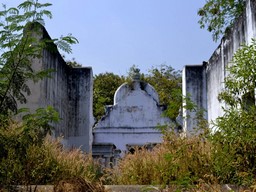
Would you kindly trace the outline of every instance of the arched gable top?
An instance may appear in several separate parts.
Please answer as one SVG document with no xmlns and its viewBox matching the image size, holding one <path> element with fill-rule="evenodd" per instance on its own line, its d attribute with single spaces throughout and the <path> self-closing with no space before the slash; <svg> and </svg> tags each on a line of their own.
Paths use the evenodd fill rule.
<svg viewBox="0 0 256 192">
<path fill-rule="evenodd" d="M 116 91 L 114 97 L 114 105 L 118 104 L 118 103 L 124 99 L 125 99 L 129 92 L 136 91 L 144 91 L 150 96 L 151 96 L 154 101 L 158 104 L 159 104 L 159 98 L 158 94 L 154 88 L 154 87 L 150 85 L 150 84 L 143 81 L 133 81 L 130 83 L 123 83 Z"/>
</svg>

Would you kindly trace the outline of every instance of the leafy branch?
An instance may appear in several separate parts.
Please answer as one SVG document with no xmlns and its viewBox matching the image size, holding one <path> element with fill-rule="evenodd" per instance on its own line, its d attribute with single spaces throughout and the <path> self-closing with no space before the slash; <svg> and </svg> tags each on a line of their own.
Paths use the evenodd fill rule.
<svg viewBox="0 0 256 192">
<path fill-rule="evenodd" d="M 200 20 L 197 22 L 199 23 L 201 28 L 205 28 L 210 32 L 212 33 L 213 40 L 216 41 L 223 35 L 228 31 L 233 24 L 236 19 L 243 13 L 245 6 L 245 0 L 207 0 L 204 6 L 198 10 L 197 14 L 200 16 Z"/>
<path fill-rule="evenodd" d="M 68 53 L 72 53 L 71 44 L 78 44 L 78 40 L 70 34 L 67 36 L 63 36 L 59 39 L 42 39 L 42 25 L 44 25 L 44 17 L 52 18 L 51 12 L 46 9 L 53 4 L 47 3 L 42 4 L 37 0 L 27 0 L 16 7 L 7 8 L 7 6 L 3 4 L 3 9 L 0 13 L 0 73 L 0 113 L 5 114 L 12 112 L 17 112 L 17 101 L 24 104 L 26 101 L 26 97 L 24 94 L 30 94 L 30 90 L 26 83 L 29 80 L 35 80 L 45 78 L 51 70 L 46 70 L 37 72 L 32 69 L 32 60 L 35 58 L 41 58 L 42 50 L 47 48 L 50 43 L 55 44 L 62 50 Z"/>
</svg>

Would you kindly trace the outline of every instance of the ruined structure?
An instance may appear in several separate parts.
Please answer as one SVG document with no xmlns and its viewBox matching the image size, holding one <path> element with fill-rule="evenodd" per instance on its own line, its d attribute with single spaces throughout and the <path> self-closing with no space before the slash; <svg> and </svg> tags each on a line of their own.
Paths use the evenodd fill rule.
<svg viewBox="0 0 256 192">
<path fill-rule="evenodd" d="M 44 49 L 41 58 L 33 60 L 33 70 L 52 69 L 55 71 L 51 74 L 51 78 L 45 78 L 36 83 L 30 81 L 28 84 L 32 93 L 27 98 L 28 102 L 24 105 L 20 105 L 20 107 L 27 107 L 32 111 L 40 107 L 53 106 L 58 111 L 60 118 L 60 122 L 54 125 L 55 129 L 54 133 L 56 137 L 61 135 L 63 138 L 63 144 L 68 147 L 81 147 L 82 150 L 89 152 L 91 151 L 92 135 L 92 126 L 94 122 L 93 118 L 92 109 L 93 85 L 93 78 L 92 69 L 89 67 L 73 68 L 67 65 L 58 51 L 51 51 Z M 42 33 L 40 38 L 51 38 L 43 26 L 41 26 Z"/>
<path fill-rule="evenodd" d="M 33 69 L 36 71 L 50 69 L 55 70 L 51 74 L 51 78 L 45 78 L 36 83 L 31 81 L 27 82 L 32 94 L 27 97 L 27 103 L 18 107 L 26 107 L 33 111 L 40 107 L 46 107 L 49 105 L 53 106 L 58 112 L 60 116 L 60 122 L 54 125 L 55 129 L 54 134 L 56 137 L 63 136 L 63 146 L 80 148 L 84 151 L 89 152 L 93 152 L 94 157 L 102 157 L 106 164 L 112 159 L 112 163 L 127 152 L 134 150 L 135 146 L 142 147 L 151 147 L 162 141 L 162 134 L 158 127 L 169 124 L 170 120 L 162 116 L 164 107 L 159 105 L 159 101 L 158 94 L 152 86 L 139 80 L 138 74 L 135 74 L 134 82 L 122 84 L 115 93 L 113 106 L 108 106 L 106 114 L 99 122 L 96 126 L 93 132 L 94 138 L 92 134 L 92 128 L 94 121 L 92 112 L 93 96 L 93 77 L 91 67 L 74 68 L 67 65 L 58 51 L 52 51 L 44 49 L 42 53 L 42 57 L 38 59 L 33 59 Z M 42 33 L 37 39 L 45 38 L 50 39 L 49 35 L 43 26 L 41 26 Z"/>
<path fill-rule="evenodd" d="M 218 117 L 223 115 L 222 107 L 225 107 L 225 104 L 221 103 L 217 98 L 219 94 L 225 87 L 224 83 L 224 79 L 228 73 L 226 67 L 230 62 L 234 54 L 239 47 L 244 43 L 249 44 L 252 39 L 256 37 L 256 0 L 246 0 L 246 8 L 243 14 L 235 23 L 229 34 L 223 37 L 220 44 L 211 57 L 208 62 L 205 62 L 201 65 L 185 66 L 183 70 L 183 95 L 190 97 L 197 106 L 206 110 L 205 118 L 210 122 Z M 194 119 L 195 113 L 184 109 L 183 116 L 188 117 L 184 121 L 184 130 L 189 133 L 193 132 L 193 128 L 196 127 L 196 122 Z"/>
<path fill-rule="evenodd" d="M 139 80 L 137 75 L 131 83 L 123 83 L 116 91 L 114 97 L 114 103 L 112 106 L 108 106 L 106 110 L 106 114 L 96 125 L 93 131 L 94 138 L 93 141 L 93 149 L 92 151 L 94 156 L 101 156 L 105 158 L 109 161 L 111 157 L 117 156 L 119 152 L 121 156 L 128 152 L 133 152 L 135 147 L 142 147 L 144 146 L 149 147 L 162 141 L 162 134 L 158 127 L 169 124 L 170 120 L 167 118 L 162 116 L 163 108 L 159 104 L 159 100 L 158 95 L 154 88 L 149 84 Z"/>
<path fill-rule="evenodd" d="M 61 122 L 55 125 L 55 136 L 63 136 L 63 142 L 66 146 L 73 147 L 79 147 L 88 152 L 92 151 L 95 156 L 100 156 L 108 159 L 116 157 L 130 151 L 136 146 L 143 146 L 162 142 L 161 133 L 157 128 L 160 125 L 165 125 L 172 122 L 162 116 L 163 109 L 159 104 L 158 95 L 153 87 L 146 83 L 136 79 L 131 83 L 126 83 L 120 86 L 116 92 L 114 98 L 114 104 L 107 107 L 106 114 L 96 126 L 92 133 L 92 126 L 94 122 L 92 111 L 92 100 L 93 84 L 92 69 L 87 67 L 79 68 L 68 67 L 59 52 L 51 52 L 44 49 L 42 58 L 34 60 L 33 65 L 34 69 L 55 69 L 52 78 L 46 78 L 38 83 L 28 82 L 32 93 L 28 98 L 28 102 L 26 106 L 33 110 L 39 107 L 44 107 L 51 105 L 60 113 Z M 222 39 L 220 44 L 211 57 L 208 62 L 198 65 L 185 66 L 183 70 L 183 92 L 184 96 L 188 96 L 199 108 L 206 110 L 205 117 L 209 122 L 224 114 L 222 108 L 226 105 L 220 102 L 217 97 L 221 91 L 225 88 L 224 79 L 227 75 L 226 67 L 231 60 L 235 52 L 242 44 L 251 42 L 251 39 L 256 37 L 256 0 L 246 0 L 246 9 L 242 16 L 235 23 L 233 29 Z M 183 120 L 183 128 L 184 132 L 191 133 L 196 126 L 195 113 L 184 109 L 183 116 L 188 117 Z M 50 38 L 46 30 L 42 26 L 42 38 Z"/>
</svg>

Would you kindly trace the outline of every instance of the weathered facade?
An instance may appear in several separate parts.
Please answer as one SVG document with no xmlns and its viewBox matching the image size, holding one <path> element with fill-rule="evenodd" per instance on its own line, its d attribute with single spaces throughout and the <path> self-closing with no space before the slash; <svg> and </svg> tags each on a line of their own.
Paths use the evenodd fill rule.
<svg viewBox="0 0 256 192">
<path fill-rule="evenodd" d="M 154 88 L 149 84 L 135 79 L 131 84 L 125 83 L 119 87 L 115 93 L 113 106 L 107 106 L 106 114 L 96 125 L 93 131 L 94 138 L 93 143 L 93 155 L 98 155 L 96 151 L 100 151 L 101 146 L 110 146 L 114 145 L 116 150 L 111 152 L 114 156 L 116 151 L 119 151 L 121 156 L 130 151 L 134 150 L 134 147 L 150 146 L 151 145 L 162 142 L 162 134 L 158 127 L 166 125 L 170 123 L 170 120 L 162 115 L 164 109 L 159 104 L 159 100 L 158 95 Z"/>
<path fill-rule="evenodd" d="M 36 83 L 31 81 L 27 82 L 32 94 L 27 97 L 27 103 L 18 107 L 26 107 L 33 111 L 40 107 L 53 106 L 58 112 L 60 116 L 60 122 L 54 125 L 55 129 L 54 134 L 56 137 L 63 136 L 63 145 L 70 148 L 75 147 L 87 152 L 93 152 L 94 157 L 101 157 L 105 164 L 105 166 L 119 158 L 129 151 L 131 152 L 136 147 L 146 147 L 151 148 L 157 143 L 162 142 L 162 135 L 159 126 L 163 126 L 171 123 L 170 119 L 162 116 L 164 107 L 159 105 L 159 100 L 158 95 L 154 88 L 149 84 L 136 79 L 131 83 L 126 83 L 120 86 L 116 92 L 114 98 L 114 105 L 107 107 L 106 115 L 97 123 L 92 135 L 92 128 L 94 121 L 92 112 L 93 98 L 93 78 L 92 69 L 88 67 L 74 68 L 67 65 L 58 51 L 51 51 L 45 48 L 42 53 L 42 57 L 38 59 L 33 59 L 33 68 L 35 71 L 51 69 L 55 71 L 50 74 L 51 78 L 45 78 Z M 51 38 L 43 26 L 41 26 L 42 34 L 39 38 Z"/>
<path fill-rule="evenodd" d="M 93 83 L 93 76 L 91 67 L 72 68 L 66 64 L 58 51 L 51 51 L 44 49 L 41 58 L 33 60 L 33 70 L 52 69 L 55 71 L 51 73 L 51 78 L 45 78 L 36 83 L 30 81 L 28 84 L 32 93 L 27 98 L 28 102 L 24 105 L 20 105 L 20 107 L 27 107 L 32 111 L 40 107 L 53 106 L 58 111 L 60 118 L 60 122 L 54 125 L 55 129 L 54 133 L 56 137 L 61 135 L 63 138 L 63 144 L 68 147 L 80 147 L 87 152 L 91 152 L 92 134 L 92 126 L 94 122 L 92 111 Z M 38 38 L 51 38 L 43 26 L 42 27 L 42 37 Z"/>
<path fill-rule="evenodd" d="M 223 37 L 220 44 L 211 57 L 208 62 L 204 62 L 202 65 L 190 66 L 185 66 L 183 70 L 183 95 L 190 97 L 193 102 L 200 108 L 206 109 L 205 118 L 210 122 L 218 117 L 223 115 L 222 107 L 226 105 L 218 100 L 218 95 L 222 92 L 225 87 L 224 83 L 224 79 L 229 72 L 225 69 L 232 59 L 233 56 L 237 49 L 243 44 L 249 44 L 252 39 L 256 37 L 256 0 L 246 0 L 246 8 L 243 14 L 235 23 L 229 34 Z M 196 125 L 194 118 L 195 117 L 195 113 L 184 109 L 183 115 L 189 118 L 185 118 L 184 123 L 184 128 L 187 132 L 191 132 Z"/>
</svg>

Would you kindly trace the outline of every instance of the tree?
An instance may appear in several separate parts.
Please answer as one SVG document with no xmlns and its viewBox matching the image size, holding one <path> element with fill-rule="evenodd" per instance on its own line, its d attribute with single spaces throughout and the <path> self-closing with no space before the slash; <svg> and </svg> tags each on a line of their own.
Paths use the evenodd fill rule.
<svg viewBox="0 0 256 192">
<path fill-rule="evenodd" d="M 232 61 L 229 65 L 227 69 L 230 73 L 225 79 L 225 83 L 226 89 L 219 95 L 219 99 L 225 101 L 226 104 L 231 107 L 243 109 L 247 106 L 249 100 L 254 99 L 255 90 L 256 86 L 256 43 L 255 39 L 253 39 L 252 44 L 248 45 L 243 45 L 235 54 Z M 253 107 L 255 103 L 253 101 L 251 107 Z"/>
<path fill-rule="evenodd" d="M 152 67 L 148 74 L 140 73 L 140 79 L 151 84 L 155 88 L 159 95 L 160 104 L 166 105 L 167 109 L 165 112 L 165 115 L 175 121 L 176 118 L 179 114 L 179 110 L 181 107 L 182 98 L 181 87 L 181 75 L 180 71 L 175 71 L 172 67 L 163 64 L 158 67 Z M 94 97 L 93 106 L 93 113 L 98 121 L 105 113 L 105 105 L 112 105 L 114 96 L 116 90 L 122 83 L 126 82 L 130 83 L 133 79 L 140 71 L 137 66 L 133 65 L 130 69 L 127 77 L 119 76 L 112 73 L 102 73 L 94 77 L 94 84 L 93 99 Z"/>
<path fill-rule="evenodd" d="M 56 39 L 51 40 L 49 39 L 38 39 L 41 35 L 44 22 L 43 18 L 46 17 L 52 18 L 51 12 L 46 9 L 48 7 L 52 5 L 49 3 L 40 4 L 38 0 L 26 0 L 17 7 L 7 8 L 4 4 L 2 12 L 0 10 L 0 50 L 3 51 L 0 56 L 0 114 L 7 114 L 11 112 L 17 113 L 17 101 L 24 104 L 26 101 L 26 94 L 30 94 L 29 88 L 26 84 L 27 80 L 32 80 L 36 81 L 47 76 L 50 71 L 41 71 L 37 72 L 32 69 L 32 62 L 34 58 L 40 58 L 43 49 L 55 48 L 55 46 L 49 46 L 56 43 L 60 49 L 70 53 L 71 49 L 70 45 L 79 42 L 75 38 L 70 35 Z"/>
<path fill-rule="evenodd" d="M 108 73 L 100 73 L 99 75 L 95 75 L 94 78 L 93 98 L 93 112 L 94 116 L 98 121 L 105 113 L 105 106 L 108 105 L 113 105 L 113 101 L 115 92 L 119 86 L 125 82 L 125 78 L 122 76 L 115 75 L 114 73 L 110 73 L 106 72 Z"/>
<path fill-rule="evenodd" d="M 43 49 L 47 49 L 53 51 L 57 51 L 57 46 L 67 52 L 71 52 L 70 44 L 79 42 L 75 38 L 69 35 L 65 37 L 63 36 L 59 39 L 42 39 L 42 32 L 43 29 L 42 24 L 44 24 L 43 17 L 46 16 L 52 18 L 51 12 L 45 9 L 52 5 L 48 3 L 41 4 L 38 0 L 26 0 L 16 8 L 8 8 L 4 5 L 0 13 L 0 48 L 1 52 L 0 57 L 0 188 L 7 187 L 7 191 L 13 191 L 12 187 L 16 184 L 28 185 L 35 184 L 39 182 L 46 182 L 53 179 L 53 175 L 59 169 L 58 165 L 54 162 L 45 161 L 44 157 L 50 156 L 42 147 L 46 134 L 51 133 L 54 124 L 59 120 L 58 113 L 50 106 L 45 109 L 39 108 L 33 115 L 23 109 L 27 114 L 23 115 L 22 122 L 16 123 L 11 116 L 18 112 L 17 102 L 26 103 L 26 94 L 30 94 L 30 90 L 26 83 L 30 80 L 36 81 L 48 76 L 52 70 L 48 70 L 34 71 L 32 67 L 34 59 L 41 58 Z M 38 170 L 44 170 L 47 167 L 51 167 L 53 171 L 48 174 L 39 173 Z M 30 159 L 32 152 L 36 151 L 34 158 Z"/>
<path fill-rule="evenodd" d="M 205 28 L 210 32 L 212 33 L 213 40 L 216 41 L 220 38 L 220 36 L 224 34 L 226 30 L 230 28 L 233 24 L 235 20 L 236 19 L 243 13 L 245 5 L 245 0 L 207 0 L 205 5 L 201 8 L 198 10 L 198 14 L 201 18 L 200 17 L 199 23 L 201 28 Z"/>
<path fill-rule="evenodd" d="M 217 118 L 215 125 L 217 132 L 212 136 L 214 146 L 213 153 L 214 163 L 216 175 L 221 179 L 223 183 L 235 183 L 239 185 L 250 185 L 255 178 L 256 170 L 256 159 L 255 155 L 256 143 L 256 123 L 255 118 L 256 112 L 255 99 L 256 77 L 255 70 L 256 72 L 256 42 L 254 39 L 251 45 L 244 45 L 236 52 L 228 68 L 229 74 L 225 79 L 225 90 L 219 95 L 219 99 L 225 103 L 226 107 L 224 110 L 224 116 Z"/>
<path fill-rule="evenodd" d="M 176 117 L 179 115 L 179 111 L 182 105 L 182 100 L 181 83 L 182 81 L 181 76 L 181 72 L 175 70 L 170 66 L 163 64 L 158 67 L 153 67 L 151 68 L 153 69 L 149 70 L 149 73 L 144 75 L 144 80 L 152 85 L 156 90 L 159 95 L 159 97 L 160 103 L 167 106 L 167 110 L 165 111 L 165 115 L 171 119 L 175 121 Z"/>
</svg>

